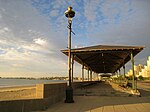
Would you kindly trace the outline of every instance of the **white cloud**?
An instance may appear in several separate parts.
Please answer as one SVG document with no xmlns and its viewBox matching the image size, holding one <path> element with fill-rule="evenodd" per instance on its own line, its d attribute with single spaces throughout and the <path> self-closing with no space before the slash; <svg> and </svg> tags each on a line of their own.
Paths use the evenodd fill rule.
<svg viewBox="0 0 150 112">
<path fill-rule="evenodd" d="M 0 29 L 0 34 L 6 33 L 6 32 L 10 31 L 8 27 L 3 27 L 5 28 Z"/>
<path fill-rule="evenodd" d="M 4 31 L 6 31 L 6 32 L 10 30 L 8 29 L 10 28 L 4 27 Z"/>
<path fill-rule="evenodd" d="M 17 49 L 12 48 L 9 48 L 5 49 L 5 51 L 6 53 L 0 55 L 0 57 L 1 59 L 10 61 L 11 60 L 19 60 L 17 61 L 22 60 L 29 60 L 29 56 L 28 58 L 29 54 L 26 52 L 21 53 L 16 50 Z"/>
<path fill-rule="evenodd" d="M 32 40 L 37 44 L 42 46 L 46 46 L 47 43 L 46 40 L 39 38 Z"/>
</svg>

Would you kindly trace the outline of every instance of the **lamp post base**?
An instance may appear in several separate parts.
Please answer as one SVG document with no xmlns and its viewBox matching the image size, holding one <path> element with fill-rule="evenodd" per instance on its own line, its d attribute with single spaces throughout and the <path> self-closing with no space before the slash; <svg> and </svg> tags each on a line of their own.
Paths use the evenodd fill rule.
<svg viewBox="0 0 150 112">
<path fill-rule="evenodd" d="M 73 96 L 73 88 L 69 86 L 66 88 L 66 98 L 65 103 L 74 103 Z"/>
</svg>

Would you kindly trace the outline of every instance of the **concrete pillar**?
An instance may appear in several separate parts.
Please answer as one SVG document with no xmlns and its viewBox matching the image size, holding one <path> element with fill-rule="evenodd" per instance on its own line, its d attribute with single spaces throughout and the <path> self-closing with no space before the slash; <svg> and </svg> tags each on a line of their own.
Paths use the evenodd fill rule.
<svg viewBox="0 0 150 112">
<path fill-rule="evenodd" d="M 117 79 L 119 76 L 119 69 L 117 72 Z"/>
<path fill-rule="evenodd" d="M 90 81 L 92 81 L 92 70 L 90 70 Z"/>
<path fill-rule="evenodd" d="M 135 81 L 135 76 L 134 67 L 134 63 L 133 50 L 131 53 L 131 57 L 132 69 L 132 89 L 136 90 Z"/>
<path fill-rule="evenodd" d="M 124 75 L 123 73 L 124 77 L 125 79 L 125 65 L 123 65 L 123 66 Z"/>
<path fill-rule="evenodd" d="M 82 65 L 82 81 L 84 81 L 84 65 Z"/>
<path fill-rule="evenodd" d="M 97 75 L 97 81 L 99 81 L 98 73 L 96 73 Z"/>
<path fill-rule="evenodd" d="M 121 70 L 119 68 L 119 77 L 121 74 Z"/>
<path fill-rule="evenodd" d="M 89 80 L 89 67 L 87 71 L 88 77 L 88 82 Z"/>
</svg>

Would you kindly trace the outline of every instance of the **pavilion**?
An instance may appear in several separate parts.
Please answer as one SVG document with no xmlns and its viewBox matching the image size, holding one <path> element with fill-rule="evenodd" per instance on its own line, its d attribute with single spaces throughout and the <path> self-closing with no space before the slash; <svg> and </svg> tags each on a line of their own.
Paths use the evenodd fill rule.
<svg viewBox="0 0 150 112">
<path fill-rule="evenodd" d="M 144 46 L 121 46 L 103 45 L 98 45 L 96 46 L 83 47 L 81 48 L 71 49 L 72 61 L 72 78 L 73 76 L 73 68 L 74 60 L 80 64 L 82 65 L 82 81 L 84 81 L 84 69 L 87 69 L 88 71 L 88 79 L 92 80 L 92 72 L 97 73 L 114 73 L 118 71 L 119 70 L 120 72 L 120 68 L 123 67 L 124 71 L 124 76 L 125 74 L 125 64 L 129 61 L 131 60 L 132 64 L 133 78 L 133 86 L 132 84 L 133 89 L 135 88 L 134 77 L 135 79 L 134 70 L 134 58 L 138 53 L 144 49 Z M 61 52 L 68 56 L 68 49 L 66 50 L 61 50 Z M 89 70 L 90 72 L 90 79 L 89 76 Z M 72 80 L 73 82 L 73 79 Z"/>
</svg>

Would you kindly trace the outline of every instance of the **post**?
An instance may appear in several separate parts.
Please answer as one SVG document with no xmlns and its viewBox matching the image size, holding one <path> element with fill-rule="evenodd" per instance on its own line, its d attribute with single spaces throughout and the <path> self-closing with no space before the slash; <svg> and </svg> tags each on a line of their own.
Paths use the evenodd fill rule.
<svg viewBox="0 0 150 112">
<path fill-rule="evenodd" d="M 84 65 L 82 65 L 82 81 L 84 81 Z"/>
<path fill-rule="evenodd" d="M 92 81 L 92 69 L 90 72 L 90 81 Z"/>
<path fill-rule="evenodd" d="M 119 78 L 118 76 L 119 80 L 119 83 L 121 83 L 121 70 L 119 68 Z"/>
<path fill-rule="evenodd" d="M 71 88 L 71 29 L 72 21 L 68 20 L 68 25 L 69 23 L 68 28 L 69 26 L 68 35 L 68 64 L 69 78 L 69 85 Z"/>
<path fill-rule="evenodd" d="M 134 63 L 133 50 L 131 53 L 131 57 L 132 69 L 132 74 L 133 72 L 132 77 L 132 89 L 136 90 L 135 85 L 135 76 L 134 67 Z"/>
<path fill-rule="evenodd" d="M 65 15 L 68 19 L 68 65 L 69 79 L 69 84 L 66 89 L 66 98 L 65 103 L 73 103 L 74 102 L 73 97 L 73 89 L 71 85 L 71 29 L 72 31 L 71 27 L 72 23 L 72 19 L 75 15 L 75 13 L 72 9 L 72 7 L 68 7 L 68 9 L 69 10 L 65 11 Z"/>
<path fill-rule="evenodd" d="M 123 65 L 124 75 L 124 79 L 125 77 L 125 65 Z"/>
<path fill-rule="evenodd" d="M 88 73 L 88 82 L 89 80 L 89 67 L 87 71 Z"/>
<path fill-rule="evenodd" d="M 74 59 L 74 55 L 72 55 L 72 83 L 73 81 L 73 71 Z"/>
</svg>

